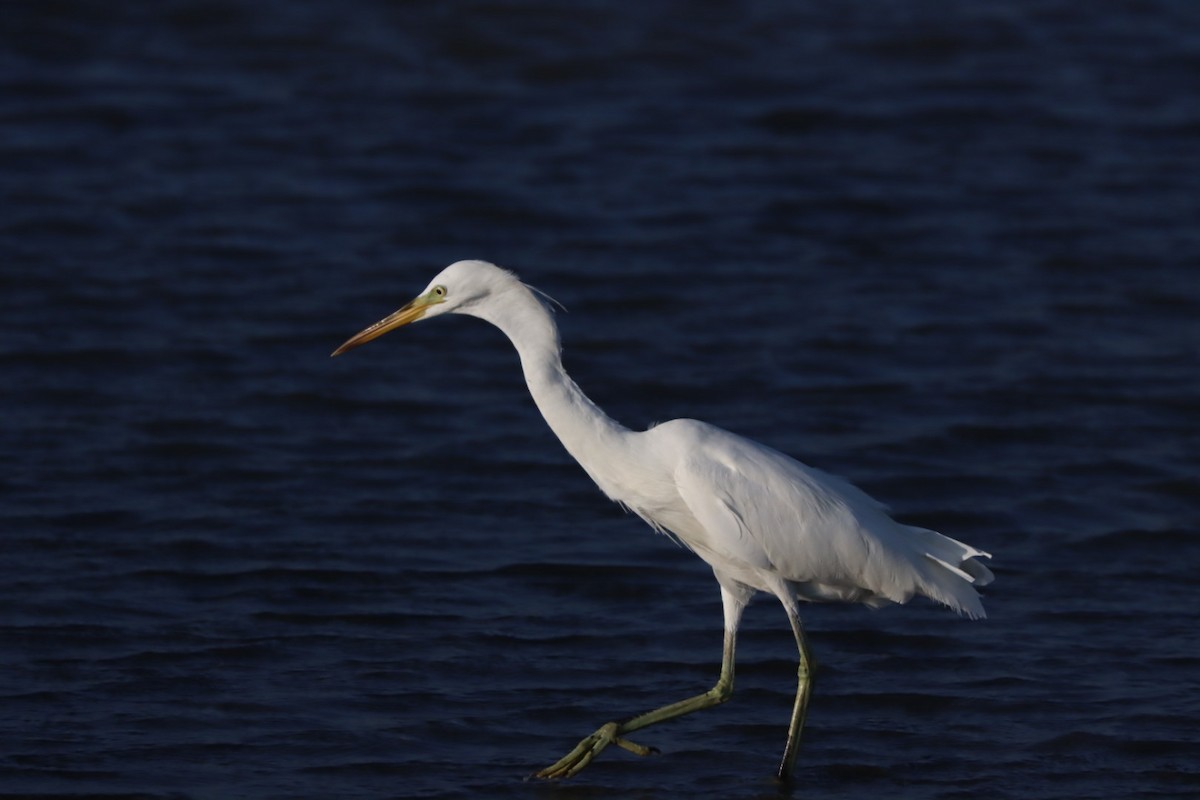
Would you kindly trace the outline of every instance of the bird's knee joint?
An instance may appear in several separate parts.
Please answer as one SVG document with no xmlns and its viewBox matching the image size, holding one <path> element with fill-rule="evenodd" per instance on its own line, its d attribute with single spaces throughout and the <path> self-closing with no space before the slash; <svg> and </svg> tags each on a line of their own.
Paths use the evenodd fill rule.
<svg viewBox="0 0 1200 800">
<path fill-rule="evenodd" d="M 733 691 L 732 685 L 726 684 L 717 684 L 706 694 L 717 703 L 723 703 L 727 701 L 732 697 Z"/>
<path fill-rule="evenodd" d="M 810 654 L 801 659 L 798 665 L 798 676 L 802 679 L 806 679 L 810 678 L 816 674 L 819 668 L 819 663 Z"/>
</svg>

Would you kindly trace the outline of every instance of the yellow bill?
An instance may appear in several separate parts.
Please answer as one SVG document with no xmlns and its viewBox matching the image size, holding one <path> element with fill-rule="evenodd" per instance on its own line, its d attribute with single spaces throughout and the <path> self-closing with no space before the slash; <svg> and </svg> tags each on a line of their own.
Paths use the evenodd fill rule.
<svg viewBox="0 0 1200 800">
<path fill-rule="evenodd" d="M 336 349 L 330 356 L 334 357 L 379 337 L 390 331 L 421 319 L 431 305 L 442 302 L 444 291 L 441 286 L 416 298 L 392 314 L 366 328 L 353 336 Z"/>
</svg>

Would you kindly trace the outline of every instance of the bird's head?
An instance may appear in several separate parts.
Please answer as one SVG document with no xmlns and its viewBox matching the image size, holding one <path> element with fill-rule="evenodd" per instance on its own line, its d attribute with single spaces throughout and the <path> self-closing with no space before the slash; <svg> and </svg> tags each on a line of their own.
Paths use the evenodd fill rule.
<svg viewBox="0 0 1200 800">
<path fill-rule="evenodd" d="M 456 262 L 447 267 L 435 277 L 422 293 L 398 310 L 361 331 L 346 341 L 330 355 L 336 356 L 385 334 L 390 331 L 417 321 L 448 313 L 474 314 L 491 298 L 497 297 L 510 288 L 523 286 L 511 272 L 484 261 L 469 260 Z"/>
</svg>

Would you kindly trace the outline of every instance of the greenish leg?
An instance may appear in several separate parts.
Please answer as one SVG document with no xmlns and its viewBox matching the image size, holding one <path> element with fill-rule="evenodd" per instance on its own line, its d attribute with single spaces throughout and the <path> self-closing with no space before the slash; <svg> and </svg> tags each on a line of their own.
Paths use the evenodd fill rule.
<svg viewBox="0 0 1200 800">
<path fill-rule="evenodd" d="M 799 653 L 798 684 L 785 750 L 777 775 L 778 780 L 785 783 L 790 782 L 805 720 L 812 684 L 812 679 L 816 669 L 816 663 L 810 652 L 799 617 L 794 608 L 788 607 L 787 610 Z"/>
<path fill-rule="evenodd" d="M 552 765 L 535 773 L 532 777 L 546 779 L 562 779 L 571 777 L 583 769 L 603 750 L 611 743 L 638 755 L 644 756 L 657 752 L 654 748 L 638 745 L 622 737 L 626 734 L 677 717 L 724 703 L 732 695 L 734 675 L 734 655 L 736 635 L 736 620 L 733 628 L 727 624 L 724 637 L 723 656 L 720 676 L 715 686 L 707 692 L 667 705 L 620 722 L 609 722 L 581 741 L 572 751 Z"/>
</svg>

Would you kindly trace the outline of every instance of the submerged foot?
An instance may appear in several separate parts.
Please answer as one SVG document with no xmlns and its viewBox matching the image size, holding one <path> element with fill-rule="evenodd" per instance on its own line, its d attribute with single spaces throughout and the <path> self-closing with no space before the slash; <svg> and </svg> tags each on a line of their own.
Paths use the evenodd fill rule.
<svg viewBox="0 0 1200 800">
<path fill-rule="evenodd" d="M 542 779 L 563 779 L 571 777 L 583 769 L 602 751 L 611 743 L 640 756 L 644 756 L 659 752 L 655 748 L 639 745 L 620 737 L 620 724 L 615 722 L 609 722 L 590 735 L 581 740 L 577 746 L 564 757 L 550 766 L 535 773 L 530 777 Z"/>
</svg>

